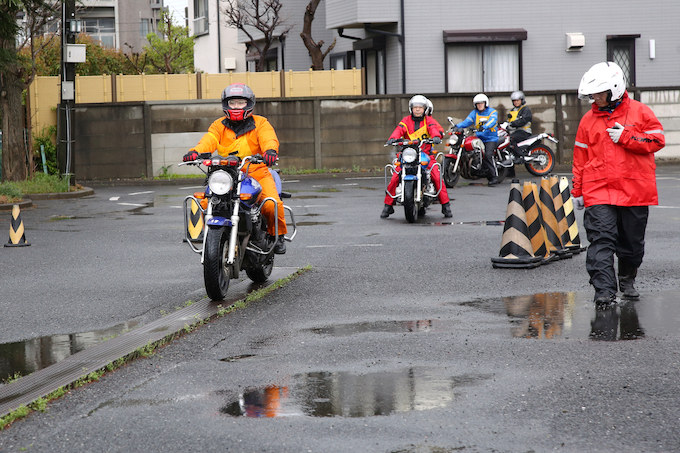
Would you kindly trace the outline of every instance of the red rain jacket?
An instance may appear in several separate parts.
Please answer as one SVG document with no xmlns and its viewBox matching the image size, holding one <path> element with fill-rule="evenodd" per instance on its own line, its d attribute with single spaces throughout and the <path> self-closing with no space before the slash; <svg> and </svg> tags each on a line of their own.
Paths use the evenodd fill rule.
<svg viewBox="0 0 680 453">
<path fill-rule="evenodd" d="M 572 195 L 576 197 L 583 196 L 585 206 L 601 205 L 634 206 L 658 205 L 658 197 L 656 183 L 654 153 L 665 147 L 665 138 L 662 125 L 649 107 L 629 97 L 626 91 L 621 102 L 612 112 L 600 111 L 595 104 L 582 118 L 577 132 L 573 154 L 573 164 Z M 614 143 L 605 129 L 614 127 L 616 121 L 625 127 L 618 143 Z"/>
</svg>

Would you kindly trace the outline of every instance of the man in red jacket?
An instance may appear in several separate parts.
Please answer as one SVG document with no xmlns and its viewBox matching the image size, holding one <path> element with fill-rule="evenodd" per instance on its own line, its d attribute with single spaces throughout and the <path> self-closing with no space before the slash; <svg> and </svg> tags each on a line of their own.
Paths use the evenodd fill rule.
<svg viewBox="0 0 680 453">
<path fill-rule="evenodd" d="M 388 144 L 393 143 L 397 140 L 403 138 L 411 140 L 432 138 L 439 140 L 434 143 L 440 143 L 444 132 L 442 126 L 431 116 L 433 109 L 431 101 L 422 95 L 414 95 L 409 102 L 409 110 L 410 114 L 402 119 L 388 139 Z M 437 191 L 441 188 L 438 197 L 442 207 L 442 213 L 447 219 L 452 217 L 450 202 L 446 188 L 442 183 L 438 165 L 434 166 L 434 155 L 430 144 L 424 146 L 424 150 L 430 154 L 431 159 L 428 167 L 432 181 Z M 394 172 L 387 188 L 387 193 L 384 200 L 384 207 L 380 217 L 385 219 L 394 212 L 392 195 L 400 182 L 399 173 Z"/>
<path fill-rule="evenodd" d="M 633 285 L 644 254 L 644 239 L 650 205 L 658 205 L 654 154 L 665 146 L 664 129 L 650 108 L 628 96 L 621 68 L 611 61 L 593 65 L 583 76 L 578 91 L 579 99 L 589 99 L 593 106 L 583 117 L 577 131 L 573 156 L 572 196 L 577 209 L 585 208 L 584 225 L 589 243 L 586 258 L 586 268 L 595 291 L 596 308 L 607 308 L 616 302 L 617 284 L 613 258 L 615 253 L 618 259 L 618 286 L 625 298 L 638 298 L 639 294 Z"/>
</svg>

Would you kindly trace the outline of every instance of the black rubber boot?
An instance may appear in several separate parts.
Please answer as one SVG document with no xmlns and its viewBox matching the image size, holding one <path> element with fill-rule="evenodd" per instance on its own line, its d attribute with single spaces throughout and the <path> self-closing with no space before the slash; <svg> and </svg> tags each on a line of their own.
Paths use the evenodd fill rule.
<svg viewBox="0 0 680 453">
<path fill-rule="evenodd" d="M 452 216 L 451 208 L 450 207 L 450 203 L 445 203 L 447 204 L 443 204 L 441 209 L 443 214 L 445 218 L 451 218 Z"/>
<path fill-rule="evenodd" d="M 285 254 L 286 252 L 285 236 L 284 235 L 280 235 L 278 241 L 275 246 L 274 251 L 275 254 Z"/>
<path fill-rule="evenodd" d="M 596 310 L 606 310 L 615 306 L 616 302 L 616 296 L 613 294 L 604 294 L 600 295 L 596 294 L 594 300 Z"/>
<path fill-rule="evenodd" d="M 392 205 L 385 204 L 382 212 L 380 216 L 380 218 L 386 218 L 390 215 L 394 213 L 394 209 Z"/>
<path fill-rule="evenodd" d="M 623 298 L 630 299 L 635 299 L 639 298 L 640 294 L 634 287 L 635 280 L 637 273 L 637 268 L 635 268 L 619 261 L 618 271 L 618 276 L 619 288 L 622 293 Z"/>
</svg>

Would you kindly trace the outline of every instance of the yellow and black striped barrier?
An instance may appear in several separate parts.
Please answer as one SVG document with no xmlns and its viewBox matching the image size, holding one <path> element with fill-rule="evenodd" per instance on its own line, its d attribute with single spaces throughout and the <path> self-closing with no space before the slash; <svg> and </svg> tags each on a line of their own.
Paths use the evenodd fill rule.
<svg viewBox="0 0 680 453">
<path fill-rule="evenodd" d="M 574 210 L 573 201 L 571 196 L 569 183 L 567 177 L 561 177 L 559 181 L 559 186 L 564 208 L 565 217 L 567 225 L 567 229 L 562 236 L 562 242 L 569 251 L 573 253 L 579 253 L 586 249 L 581 244 L 578 227 Z"/>
<path fill-rule="evenodd" d="M 190 206 L 186 214 L 187 218 L 187 228 L 185 242 L 188 238 L 191 242 L 203 242 L 204 220 L 204 215 L 202 209 L 194 198 L 191 198 Z"/>
<path fill-rule="evenodd" d="M 9 239 L 7 244 L 5 244 L 5 247 L 12 247 L 31 246 L 26 240 L 23 222 L 22 223 L 20 210 L 19 205 L 15 204 L 12 210 L 12 217 L 10 222 Z"/>
<path fill-rule="evenodd" d="M 539 193 L 539 198 L 544 229 L 547 235 L 549 251 L 557 255 L 560 259 L 571 258 L 572 254 L 564 248 L 560 238 L 558 219 L 556 214 L 550 179 L 549 177 L 542 177 Z"/>
<path fill-rule="evenodd" d="M 513 179 L 511 186 L 500 250 L 498 258 L 491 258 L 493 268 L 533 268 L 539 266 L 543 260 L 543 256 L 535 257 L 533 251 L 533 247 L 529 236 L 529 232 L 522 198 L 522 194 L 519 184 L 519 180 Z"/>
<path fill-rule="evenodd" d="M 550 252 L 546 233 L 543 224 L 540 206 L 538 199 L 538 188 L 534 182 L 524 182 L 522 195 L 528 229 L 530 240 L 532 244 L 533 252 L 536 257 L 543 257 L 543 264 L 558 259 L 556 255 Z"/>
</svg>

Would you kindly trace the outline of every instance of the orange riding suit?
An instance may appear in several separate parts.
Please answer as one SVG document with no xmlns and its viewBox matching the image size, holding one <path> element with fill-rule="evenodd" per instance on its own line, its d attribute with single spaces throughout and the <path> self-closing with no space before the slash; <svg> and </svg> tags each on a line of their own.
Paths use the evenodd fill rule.
<svg viewBox="0 0 680 453">
<path fill-rule="evenodd" d="M 279 142 L 273 127 L 266 118 L 258 115 L 252 115 L 243 121 L 231 122 L 225 116 L 214 121 L 196 146 L 192 149 L 199 153 L 211 153 L 216 149 L 219 155 L 225 157 L 235 152 L 241 158 L 257 154 L 263 155 L 268 149 L 278 152 Z M 272 235 L 276 234 L 274 221 L 278 221 L 278 235 L 287 234 L 283 204 L 279 196 L 274 179 L 266 165 L 254 163 L 243 167 L 250 177 L 258 181 L 262 188 L 259 200 L 270 197 L 277 201 L 276 211 L 271 201 L 266 203 L 260 208 L 267 219 L 268 227 L 268 233 Z"/>
<path fill-rule="evenodd" d="M 430 116 L 425 116 L 416 124 L 412 116 L 410 115 L 403 118 L 390 136 L 389 139 L 398 139 L 403 138 L 411 140 L 418 139 L 425 139 L 433 137 L 442 137 L 444 132 L 443 128 L 435 119 Z M 434 166 L 435 159 L 431 145 L 427 144 L 422 148 L 430 157 L 430 161 L 428 167 L 435 189 L 439 191 L 438 199 L 443 206 L 450 201 L 445 187 L 441 186 L 441 178 L 438 166 Z M 400 173 L 394 172 L 387 188 L 387 195 L 385 196 L 384 203 L 390 205 L 394 204 L 394 200 L 390 194 L 394 194 L 397 187 L 400 182 Z"/>
</svg>

